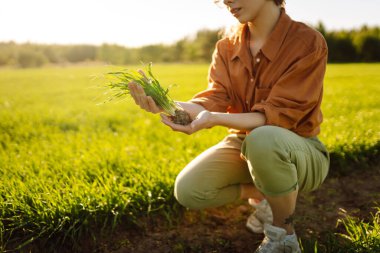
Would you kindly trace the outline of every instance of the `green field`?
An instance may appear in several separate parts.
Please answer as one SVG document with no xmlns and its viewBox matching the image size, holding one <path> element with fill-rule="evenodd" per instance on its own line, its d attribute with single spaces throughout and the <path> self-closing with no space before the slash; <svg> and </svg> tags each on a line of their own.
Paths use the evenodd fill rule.
<svg viewBox="0 0 380 253">
<path fill-rule="evenodd" d="M 172 193 L 175 176 L 188 162 L 205 149 L 221 140 L 227 133 L 225 128 L 217 127 L 201 131 L 190 136 L 172 131 L 160 122 L 159 116 L 142 111 L 131 99 L 102 104 L 107 97 L 104 93 L 102 73 L 121 68 L 111 67 L 53 67 L 38 69 L 0 69 L 0 234 L 0 252 L 10 245 L 28 243 L 40 238 L 54 238 L 55 244 L 75 242 L 81 235 L 91 234 L 94 229 L 108 229 L 120 224 L 134 224 L 138 218 L 162 209 L 170 216 L 178 207 Z M 337 170 L 344 173 L 345 165 L 356 164 L 363 169 L 379 156 L 380 123 L 380 64 L 347 64 L 343 65 L 329 65 L 325 82 L 322 108 L 324 116 L 320 137 L 330 151 Z M 178 65 L 153 65 L 153 71 L 164 86 L 171 84 L 179 84 L 171 89 L 171 96 L 176 100 L 188 100 L 197 92 L 207 88 L 207 65 Z"/>
</svg>

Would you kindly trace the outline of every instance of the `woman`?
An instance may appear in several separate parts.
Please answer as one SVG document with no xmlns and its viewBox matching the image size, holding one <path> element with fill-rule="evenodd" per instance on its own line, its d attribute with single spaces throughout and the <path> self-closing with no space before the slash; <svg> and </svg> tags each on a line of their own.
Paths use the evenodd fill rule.
<svg viewBox="0 0 380 253">
<path fill-rule="evenodd" d="M 162 122 L 175 131 L 191 134 L 199 130 L 219 125 L 229 127 L 229 134 L 221 142 L 205 151 L 188 164 L 179 174 L 175 183 L 175 196 L 182 205 L 194 209 L 220 206 L 241 199 L 247 199 L 256 210 L 248 219 L 246 226 L 256 233 L 264 232 L 265 238 L 256 252 L 300 252 L 297 238 L 292 221 L 299 191 L 313 191 L 320 186 L 328 174 L 330 159 L 328 151 L 318 138 L 322 121 L 321 105 L 327 57 L 327 47 L 323 35 L 302 23 L 293 21 L 286 13 L 283 4 L 283 0 L 225 0 L 224 4 L 240 23 L 239 27 L 232 36 L 227 36 L 217 42 L 208 74 L 209 84 L 208 89 L 197 94 L 188 102 L 177 102 L 191 115 L 193 122 L 186 126 L 176 125 L 166 115 L 161 114 Z M 152 113 L 162 112 L 139 85 L 129 84 L 133 98 L 140 107 Z"/>
</svg>

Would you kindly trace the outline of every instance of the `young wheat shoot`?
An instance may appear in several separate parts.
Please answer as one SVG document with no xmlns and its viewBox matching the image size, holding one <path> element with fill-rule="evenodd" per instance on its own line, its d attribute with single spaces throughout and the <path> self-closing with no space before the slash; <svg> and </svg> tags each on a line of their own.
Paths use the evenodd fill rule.
<svg viewBox="0 0 380 253">
<path fill-rule="evenodd" d="M 142 70 L 136 71 L 127 69 L 122 71 L 113 72 L 109 72 L 108 75 L 116 78 L 116 81 L 111 81 L 108 85 L 110 88 L 117 91 L 113 96 L 113 98 L 117 98 L 126 95 L 130 95 L 128 84 L 132 82 L 142 87 L 147 96 L 150 96 L 155 102 L 158 106 L 162 108 L 165 113 L 169 114 L 171 119 L 174 123 L 183 125 L 187 125 L 191 123 L 191 119 L 189 114 L 178 104 L 168 95 L 169 89 L 165 89 L 161 86 L 159 82 L 154 76 L 151 69 L 152 63 L 149 63 L 146 69 L 147 75 Z"/>
</svg>

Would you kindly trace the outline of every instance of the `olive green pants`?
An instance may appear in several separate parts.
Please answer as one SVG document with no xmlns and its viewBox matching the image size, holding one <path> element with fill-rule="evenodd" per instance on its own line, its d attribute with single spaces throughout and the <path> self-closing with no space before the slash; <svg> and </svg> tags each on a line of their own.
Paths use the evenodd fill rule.
<svg viewBox="0 0 380 253">
<path fill-rule="evenodd" d="M 312 191 L 318 188 L 324 181 L 329 171 L 330 157 L 326 148 L 320 140 L 316 137 L 307 138 L 281 127 L 265 125 L 252 130 L 248 135 L 229 134 L 222 141 L 203 152 L 188 164 L 177 176 L 174 188 L 174 194 L 181 205 L 193 209 L 201 209 L 211 207 L 215 207 L 234 202 L 240 198 L 240 184 L 253 183 L 258 190 L 265 195 L 272 196 L 281 196 L 293 191 L 298 187 L 299 191 Z"/>
</svg>

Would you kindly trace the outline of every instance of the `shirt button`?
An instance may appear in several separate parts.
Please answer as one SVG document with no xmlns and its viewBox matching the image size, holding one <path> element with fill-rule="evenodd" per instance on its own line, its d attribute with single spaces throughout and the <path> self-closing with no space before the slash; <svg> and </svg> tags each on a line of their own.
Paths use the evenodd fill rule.
<svg viewBox="0 0 380 253">
<path fill-rule="evenodd" d="M 247 99 L 246 102 L 247 105 L 249 103 Z"/>
<path fill-rule="evenodd" d="M 252 82 L 254 82 L 254 79 L 252 78 L 249 80 Z"/>
<path fill-rule="evenodd" d="M 260 58 L 256 58 L 256 62 L 259 63 L 260 62 Z"/>
</svg>

